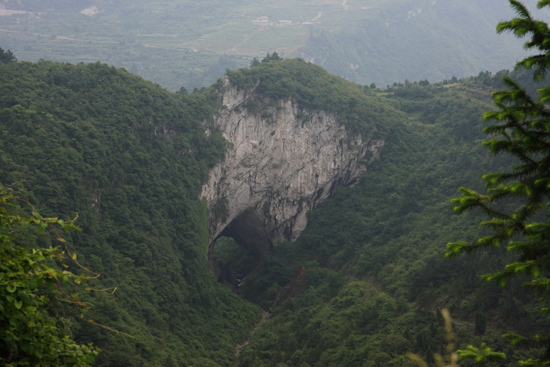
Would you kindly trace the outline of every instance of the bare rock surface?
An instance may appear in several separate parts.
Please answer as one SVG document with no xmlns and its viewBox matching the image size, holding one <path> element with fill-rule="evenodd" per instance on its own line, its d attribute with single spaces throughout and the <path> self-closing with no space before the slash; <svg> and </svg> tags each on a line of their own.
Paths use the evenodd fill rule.
<svg viewBox="0 0 550 367">
<path fill-rule="evenodd" d="M 241 244 L 257 255 L 263 255 L 280 241 L 294 241 L 307 226 L 306 213 L 335 192 L 336 187 L 355 183 L 366 168 L 366 153 L 370 152 L 368 161 L 377 157 L 385 141 L 363 139 L 362 135 L 351 133 L 338 123 L 335 116 L 323 111 L 302 110 L 293 100 L 265 101 L 253 90 L 238 90 L 230 85 L 229 80 L 225 78 L 221 105 L 215 117 L 215 122 L 231 145 L 224 159 L 211 170 L 208 183 L 203 186 L 202 195 L 208 201 L 208 222 L 210 241 L 208 256 L 212 257 L 213 243 L 221 234 L 233 237 Z"/>
</svg>

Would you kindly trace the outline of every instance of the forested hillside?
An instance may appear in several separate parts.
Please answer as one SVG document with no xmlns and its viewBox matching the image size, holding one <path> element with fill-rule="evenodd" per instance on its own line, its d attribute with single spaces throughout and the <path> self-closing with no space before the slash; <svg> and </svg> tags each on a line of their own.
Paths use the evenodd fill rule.
<svg viewBox="0 0 550 367">
<path fill-rule="evenodd" d="M 201 184 L 206 180 L 210 168 L 223 156 L 226 144 L 211 121 L 219 102 L 221 82 L 193 94 L 169 92 L 124 70 L 97 63 L 72 65 L 45 61 L 35 63 L 10 61 L 0 64 L 0 78 L 3 87 L 0 96 L 0 116 L 2 123 L 0 154 L 0 175 L 3 195 L 10 194 L 29 201 L 42 215 L 70 219 L 78 213 L 77 223 L 83 231 L 66 233 L 69 248 L 76 254 L 81 265 L 101 275 L 90 284 L 93 292 L 79 296 L 94 306 L 86 317 L 94 323 L 79 321 L 79 314 L 54 299 L 50 311 L 60 327 L 79 342 L 92 342 L 102 350 L 96 361 L 96 366 L 143 365 L 229 365 L 234 358 L 236 345 L 245 340 L 251 328 L 260 319 L 261 307 L 235 295 L 230 285 L 217 282 L 207 262 L 206 203 L 199 200 Z M 392 110 L 387 104 L 368 113 L 370 122 L 361 126 L 357 116 L 366 116 L 362 106 L 376 106 L 377 96 L 368 96 L 358 86 L 331 75 L 317 66 L 293 59 L 271 67 L 266 62 L 251 74 L 244 71 L 232 73 L 233 78 L 261 78 L 266 89 L 279 93 L 271 98 L 300 98 L 304 108 L 315 109 L 321 106 L 308 104 L 313 93 L 323 100 L 336 97 L 349 102 L 346 112 L 354 129 L 367 131 L 377 125 L 384 126 L 384 118 L 379 111 Z M 46 234 L 37 236 L 20 234 L 18 242 L 28 247 L 44 247 L 56 243 Z M 274 82 L 292 80 L 284 74 L 303 76 L 302 84 L 320 87 L 280 90 L 286 86 Z M 83 270 L 73 263 L 69 270 L 79 273 Z M 335 104 L 328 110 L 339 113 L 340 106 Z M 396 121 L 388 121 L 387 126 L 398 126 Z"/>
<path fill-rule="evenodd" d="M 206 205 L 198 200 L 201 184 L 208 175 L 208 170 L 223 153 L 225 142 L 219 135 L 206 136 L 204 132 L 218 98 L 215 88 L 191 95 L 174 94 L 129 73 L 102 64 L 72 65 L 43 61 L 36 63 L 16 63 L 0 64 L 0 116 L 1 126 L 0 149 L 0 172 L 2 191 L 30 201 L 42 215 L 71 219 L 78 213 L 77 224 L 84 230 L 67 234 L 71 250 L 78 254 L 78 261 L 101 276 L 90 285 L 93 289 L 117 288 L 113 295 L 97 292 L 80 295 L 94 306 L 86 317 L 97 323 L 133 336 L 128 337 L 89 323 L 80 323 L 78 314 L 69 306 L 57 305 L 50 311 L 70 326 L 70 331 L 79 342 L 93 342 L 102 349 L 95 366 L 129 366 L 226 365 L 233 357 L 235 344 L 243 340 L 260 315 L 260 308 L 235 296 L 228 286 L 217 283 L 206 262 Z M 43 234 L 35 239 L 23 238 L 28 246 L 43 247 L 54 243 Z M 80 269 L 73 264 L 71 270 L 80 273 Z"/>
<path fill-rule="evenodd" d="M 273 310 L 271 317 L 253 336 L 251 342 L 241 353 L 240 360 L 242 366 L 398 366 L 415 364 L 403 355 L 411 351 L 433 363 L 433 353 L 445 354 L 446 343 L 439 309 L 448 308 L 454 318 L 459 347 L 484 342 L 508 355 L 506 364 L 513 365 L 524 351 L 510 349 L 501 335 L 513 329 L 528 332 L 549 327 L 519 280 L 504 288 L 479 281 L 479 275 L 501 268 L 509 259 L 504 251 L 450 260 L 443 258 L 447 241 L 474 238 L 480 234 L 472 216 L 454 216 L 448 199 L 456 195 L 458 186 L 480 188 L 479 178 L 484 172 L 497 170 L 510 162 L 488 156 L 480 145 L 482 112 L 490 108 L 489 92 L 507 72 L 503 72 L 494 78 L 488 73 L 452 84 L 420 85 L 411 83 L 401 84 L 387 91 L 372 91 L 402 111 L 406 120 L 400 130 L 388 137 L 381 158 L 371 165 L 357 186 L 339 191 L 335 197 L 311 213 L 309 226 L 296 243 L 283 243 L 265 258 L 261 269 L 247 285 L 244 297 Z"/>
<path fill-rule="evenodd" d="M 69 232 L 66 237 L 81 264 L 102 275 L 92 283 L 92 289 L 117 289 L 113 294 L 95 291 L 80 296 L 94 305 L 88 317 L 110 329 L 79 320 L 80 316 L 57 301 L 49 311 L 79 343 L 93 342 L 101 348 L 96 366 L 358 366 L 413 365 L 404 355 L 409 350 L 431 360 L 434 352 L 440 352 L 445 345 L 438 309 L 448 307 L 455 320 L 460 346 L 484 340 L 498 350 L 508 348 L 499 335 L 511 329 L 522 331 L 548 327 L 548 320 L 542 318 L 518 280 L 505 289 L 479 282 L 476 277 L 507 262 L 503 253 L 447 260 L 443 256 L 446 242 L 480 235 L 473 216 L 454 217 L 449 201 L 459 186 L 478 187 L 480 175 L 509 163 L 490 157 L 481 148 L 481 113 L 491 107 L 490 92 L 506 72 L 439 84 L 405 82 L 386 90 L 355 85 L 303 61 L 274 61 L 245 70 L 228 73 L 243 89 L 261 79 L 261 92 L 268 98 L 291 98 L 311 109 L 321 108 L 328 97 L 347 97 L 344 112 L 338 102 L 326 109 L 345 117 L 350 128 L 370 132 L 374 125 L 385 144 L 380 157 L 372 162 L 356 186 L 343 189 L 309 215 L 309 226 L 296 243 L 281 243 L 263 259 L 238 293 L 232 285 L 216 281 L 207 264 L 206 204 L 198 199 L 202 184 L 227 147 L 211 120 L 219 104 L 221 82 L 192 94 L 169 92 L 124 70 L 97 63 L 72 65 L 47 61 L 0 63 L 0 181 L 2 191 L 28 200 L 44 215 L 72 219 L 77 211 L 82 232 Z M 246 251 L 226 237 L 216 245 L 217 261 L 237 267 L 235 263 L 248 261 Z M 21 235 L 19 242 L 25 246 L 46 247 L 53 243 L 49 235 Z M 510 348 L 506 364 L 512 365 L 524 352 Z M 265 322 L 250 335 L 264 309 Z M 292 87 L 293 75 L 301 75 L 300 85 Z M 250 338 L 248 345 L 240 347 L 237 359 L 235 346 Z M 338 94 L 321 89 L 338 87 Z"/>
</svg>

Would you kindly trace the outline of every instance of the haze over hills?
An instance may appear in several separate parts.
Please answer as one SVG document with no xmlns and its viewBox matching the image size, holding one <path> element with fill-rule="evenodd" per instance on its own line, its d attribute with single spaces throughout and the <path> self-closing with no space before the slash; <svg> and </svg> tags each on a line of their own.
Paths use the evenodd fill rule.
<svg viewBox="0 0 550 367">
<path fill-rule="evenodd" d="M 449 260 L 443 257 L 446 242 L 480 236 L 477 214 L 454 217 L 449 201 L 461 186 L 480 188 L 479 176 L 511 166 L 511 160 L 489 156 L 481 146 L 482 113 L 493 108 L 490 92 L 502 88 L 501 76 L 517 78 L 532 91 L 537 88 L 526 71 L 477 72 L 486 69 L 511 68 L 521 51 L 517 41 L 505 36 L 493 36 L 496 21 L 511 18 L 505 1 L 483 0 L 312 1 L 302 6 L 295 0 L 263 2 L 243 1 L 134 1 L 4 0 L 0 14 L 0 42 L 21 60 L 47 58 L 87 63 L 17 62 L 8 57 L 0 63 L 0 195 L 12 194 L 27 199 L 45 216 L 73 217 L 76 210 L 82 231 L 64 234 L 80 263 L 101 274 L 81 299 L 92 304 L 91 318 L 107 328 L 85 322 L 73 309 L 52 296 L 48 317 L 55 320 L 59 333 L 101 347 L 95 367 L 143 366 L 354 367 L 414 367 L 405 354 L 412 351 L 433 364 L 435 355 L 447 349 L 439 310 L 445 306 L 453 315 L 459 345 L 486 343 L 507 354 L 506 367 L 540 351 L 510 348 L 500 335 L 511 330 L 526 333 L 549 330 L 550 322 L 518 279 L 504 288 L 476 281 L 481 274 L 498 270 L 511 261 L 506 249 Z M 46 248 L 55 242 L 51 233 L 27 230 L 15 233 L 18 245 Z M 403 80 L 448 78 L 475 73 L 473 77 L 434 83 Z M 252 60 L 276 49 L 286 60 L 270 55 L 261 61 Z M 0 359 L 14 353 L 0 345 Z M 10 320 L 0 317 L 0 330 L 6 330 Z M 315 62 L 351 80 L 339 77 L 308 61 Z M 191 93 L 179 87 L 207 86 Z M 133 74 L 149 77 L 175 93 Z M 350 82 L 379 83 L 382 88 Z M 96 291 L 117 288 L 114 294 Z"/>
<path fill-rule="evenodd" d="M 189 90 L 211 84 L 226 70 L 247 66 L 253 57 L 262 58 L 268 52 L 277 51 L 282 57 L 301 57 L 325 67 L 328 71 L 358 83 L 384 86 L 397 82 L 427 79 L 432 82 L 455 76 L 463 77 L 487 70 L 495 72 L 512 66 L 521 54 L 520 43 L 508 35 L 497 36 L 494 31 L 496 22 L 512 16 L 507 2 L 502 0 L 465 0 L 458 2 L 443 0 L 313 0 L 306 3 L 297 0 L 275 1 L 216 1 L 200 2 L 181 0 L 167 2 L 98 0 L 93 2 L 8 0 L 0 4 L 0 43 L 4 48 L 13 50 L 21 60 L 48 59 L 75 63 L 99 61 L 125 68 L 172 90 L 185 86 Z"/>
</svg>

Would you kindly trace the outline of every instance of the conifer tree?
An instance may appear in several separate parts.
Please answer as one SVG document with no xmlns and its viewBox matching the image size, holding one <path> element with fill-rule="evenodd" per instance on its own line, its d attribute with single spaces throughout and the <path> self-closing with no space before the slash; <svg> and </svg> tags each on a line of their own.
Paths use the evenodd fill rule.
<svg viewBox="0 0 550 367">
<path fill-rule="evenodd" d="M 267 53 L 266 57 L 262 59 L 262 63 L 273 61 L 280 61 L 284 59 L 280 57 L 276 51 L 275 51 L 271 54 Z M 250 66 L 254 66 L 256 65 L 252 65 Z"/>
<path fill-rule="evenodd" d="M 0 63 L 8 63 L 17 61 L 16 57 L 15 56 L 11 50 L 9 50 L 5 51 L 4 49 L 0 48 Z"/>
<path fill-rule="evenodd" d="M 459 213 L 472 209 L 480 209 L 488 215 L 490 219 L 481 223 L 491 233 L 471 243 L 465 242 L 448 243 L 446 256 L 450 257 L 463 253 L 505 246 L 509 252 L 517 253 L 517 259 L 496 273 L 483 275 L 483 279 L 504 284 L 511 278 L 526 275 L 525 285 L 533 289 L 539 297 L 546 298 L 550 297 L 550 106 L 550 87 L 546 86 L 538 90 L 537 97 L 531 96 L 518 84 L 506 76 L 503 80 L 508 89 L 492 93 L 498 110 L 485 113 L 483 118 L 493 123 L 483 130 L 491 137 L 483 143 L 493 155 L 502 154 L 514 156 L 519 162 L 507 172 L 491 173 L 483 176 L 487 189 L 485 195 L 466 188 L 460 188 L 463 197 L 453 199 L 454 210 Z M 498 23 L 497 33 L 509 31 L 519 37 L 531 37 L 524 45 L 527 50 L 537 50 L 536 54 L 519 61 L 515 67 L 534 70 L 534 80 L 543 80 L 550 65 L 550 29 L 545 22 L 534 19 L 521 1 L 509 0 L 518 17 L 509 21 Z M 528 366 L 550 365 L 550 336 L 541 334 L 528 338 L 509 333 L 508 337 L 514 345 L 529 344 L 544 347 L 545 353 L 522 362 Z M 503 210 L 501 203 L 518 203 L 514 210 Z M 550 7 L 550 0 L 538 1 L 538 8 Z M 540 310 L 550 315 L 550 308 Z"/>
</svg>

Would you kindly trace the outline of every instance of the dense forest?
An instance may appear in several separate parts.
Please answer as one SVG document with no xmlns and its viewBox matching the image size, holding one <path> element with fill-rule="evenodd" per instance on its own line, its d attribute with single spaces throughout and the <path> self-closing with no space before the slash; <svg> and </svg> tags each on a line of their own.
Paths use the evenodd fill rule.
<svg viewBox="0 0 550 367">
<path fill-rule="evenodd" d="M 513 348 L 501 335 L 511 331 L 526 335 L 549 329 L 549 319 L 539 311 L 548 301 L 537 301 L 522 284 L 526 278 L 516 277 L 502 287 L 480 280 L 480 275 L 500 270 L 514 258 L 504 247 L 449 259 L 444 258 L 448 241 L 474 241 L 490 232 L 477 226 L 482 217 L 478 212 L 457 216 L 448 200 L 458 195 L 459 186 L 483 191 L 482 174 L 504 171 L 523 159 L 491 155 L 479 144 L 484 140 L 482 114 L 495 108 L 490 93 L 504 87 L 503 76 L 519 80 L 533 96 L 540 87 L 528 71 L 481 72 L 476 76 L 433 83 L 407 81 L 383 88 L 354 84 L 301 59 L 285 60 L 270 55 L 247 68 L 227 72 L 227 77 L 241 92 L 253 88 L 268 101 L 293 100 L 304 110 L 326 110 L 348 129 L 386 141 L 378 159 L 362 159 L 367 169 L 355 186 L 342 188 L 308 215 L 308 226 L 296 242 L 282 242 L 261 259 L 249 253 L 232 238 L 222 237 L 215 243 L 214 260 L 228 269 L 253 268 L 242 288 L 215 278 L 207 258 L 207 205 L 199 196 L 211 170 L 223 157 L 229 147 L 213 121 L 224 90 L 222 80 L 189 94 L 185 89 L 173 93 L 124 70 L 98 63 L 76 65 L 49 61 L 18 62 L 13 54 L 0 49 L 0 240 L 3 272 L 19 250 L 29 267 L 39 255 L 62 281 L 45 288 L 28 280 L 46 306 L 43 315 L 61 339 L 73 338 L 80 347 L 92 342 L 99 350 L 94 366 L 416 366 L 405 354 L 412 353 L 435 365 L 434 353 L 445 354 L 447 346 L 440 309 L 450 310 L 459 348 L 485 343 L 507 356 L 500 366 L 511 366 L 543 351 L 542 345 Z M 17 290 L 17 281 L 0 290 L 1 299 L 26 312 L 35 312 L 29 297 Z M 0 346 L 0 362 L 9 363 L 26 353 L 38 357 L 28 363 L 43 364 L 35 349 Z M 5 306 L 0 304 L 0 337 L 17 342 L 6 330 L 14 330 Z M 67 258 L 59 264 L 51 249 L 61 238 Z M 66 270 L 87 281 L 85 288 L 69 286 Z M 59 292 L 79 300 L 91 308 L 83 314 Z M 503 202 L 497 208 L 501 213 L 511 209 L 514 202 Z M 249 113 L 261 115 L 260 105 L 247 106 Z M 44 230 L 50 223 L 68 231 Z M 460 363 L 467 367 L 476 364 L 467 358 Z"/>
<path fill-rule="evenodd" d="M 311 213 L 309 226 L 296 243 L 282 243 L 263 260 L 265 264 L 246 288 L 246 298 L 274 310 L 272 315 L 253 336 L 251 341 L 241 354 L 241 364 L 247 366 L 288 365 L 349 366 L 416 365 L 403 355 L 409 350 L 433 362 L 433 352 L 442 354 L 446 346 L 439 309 L 448 308 L 454 318 L 460 347 L 485 342 L 502 351 L 508 346 L 500 336 L 512 327 L 525 332 L 537 327 L 544 328 L 547 322 L 542 320 L 528 293 L 517 282 L 502 290 L 493 284 L 479 282 L 479 275 L 500 268 L 508 259 L 503 252 L 448 260 L 444 258 L 445 244 L 449 241 L 477 237 L 480 232 L 472 217 L 456 217 L 448 200 L 456 195 L 458 186 L 480 187 L 479 178 L 485 171 L 497 169 L 507 163 L 487 155 L 480 145 L 481 113 L 491 107 L 487 85 L 498 81 L 482 73 L 479 77 L 463 80 L 451 86 L 442 84 L 421 86 L 411 82 L 385 91 L 372 91 L 401 111 L 403 118 L 401 128 L 389 137 L 380 159 L 371 164 L 357 186 L 340 190 L 335 197 Z M 509 363 L 513 364 L 521 352 L 508 350 Z"/>
<path fill-rule="evenodd" d="M 113 295 L 96 292 L 81 295 L 92 303 L 93 321 L 133 336 L 134 339 L 79 320 L 69 307 L 52 308 L 53 315 L 69 323 L 77 341 L 91 341 L 101 348 L 96 365 L 229 365 L 234 357 L 235 345 L 245 340 L 251 327 L 260 320 L 261 308 L 272 313 L 239 354 L 240 365 L 337 365 L 407 363 L 402 354 L 410 350 L 428 357 L 443 346 L 437 310 L 446 306 L 462 326 L 457 330 L 464 344 L 478 338 L 506 348 L 498 336 L 511 325 L 520 330 L 544 325 L 518 283 L 504 290 L 475 280 L 481 269 L 499 266 L 494 257 L 466 258 L 450 261 L 443 259 L 445 242 L 479 233 L 471 218 L 453 216 L 448 200 L 460 185 L 474 186 L 482 173 L 500 162 L 487 156 L 479 145 L 481 125 L 479 115 L 490 106 L 489 92 L 498 79 L 487 73 L 452 84 L 404 83 L 385 90 L 357 86 L 336 78 L 333 85 L 351 90 L 356 101 L 376 99 L 386 108 L 393 105 L 396 128 L 383 132 L 387 142 L 380 159 L 371 164 L 357 186 L 343 190 L 311 214 L 309 227 L 296 243 L 282 243 L 263 260 L 244 290 L 243 299 L 234 294 L 229 284 L 218 283 L 210 272 L 205 255 L 206 208 L 197 197 L 210 168 L 223 155 L 224 141 L 218 134 L 203 134 L 217 105 L 219 84 L 192 94 L 170 93 L 123 70 L 100 64 L 72 65 L 42 61 L 37 63 L 13 62 L 0 65 L 3 88 L 0 102 L 2 120 L 1 173 L 3 189 L 28 200 L 44 215 L 72 218 L 78 212 L 77 224 L 84 230 L 66 234 L 82 265 L 102 275 L 93 288 L 118 288 Z M 261 78 L 270 98 L 300 98 L 301 89 L 273 83 L 298 69 L 304 84 L 335 79 L 316 66 L 288 61 L 272 62 L 228 74 L 246 85 L 247 78 Z M 216 247 L 221 261 L 246 261 L 247 253 L 228 239 Z M 46 234 L 21 240 L 27 246 L 46 247 L 53 241 Z"/>
<path fill-rule="evenodd" d="M 83 231 L 66 234 L 82 265 L 101 275 L 92 288 L 97 289 L 117 287 L 113 296 L 94 291 L 83 298 L 94 306 L 89 317 L 96 322 L 135 337 L 129 338 L 88 323 L 78 323 L 79 316 L 68 307 L 54 307 L 51 312 L 73 325 L 72 332 L 79 341 L 92 341 L 102 349 L 95 366 L 126 365 L 194 365 L 223 364 L 232 359 L 235 344 L 241 341 L 259 316 L 260 308 L 235 296 L 228 286 L 217 283 L 206 262 L 206 215 L 204 203 L 198 200 L 201 185 L 211 167 L 223 153 L 225 142 L 219 135 L 206 136 L 201 122 L 210 120 L 217 97 L 215 89 L 189 95 L 170 93 L 125 71 L 101 64 L 73 65 L 43 61 L 38 63 L 16 62 L 1 65 L 2 92 L 0 98 L 2 128 L 0 166 L 3 190 L 30 201 L 43 216 L 73 218 L 78 212 L 78 224 Z M 49 247 L 52 239 L 44 235 L 32 239 L 25 237 L 25 244 L 34 247 Z M 71 270 L 79 271 L 73 263 Z"/>
</svg>

